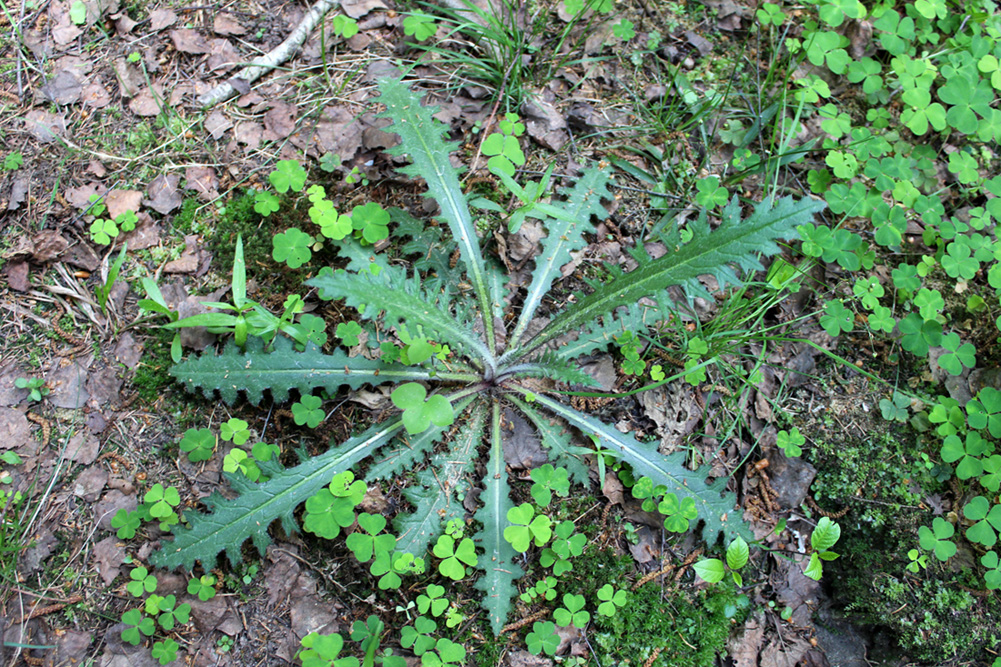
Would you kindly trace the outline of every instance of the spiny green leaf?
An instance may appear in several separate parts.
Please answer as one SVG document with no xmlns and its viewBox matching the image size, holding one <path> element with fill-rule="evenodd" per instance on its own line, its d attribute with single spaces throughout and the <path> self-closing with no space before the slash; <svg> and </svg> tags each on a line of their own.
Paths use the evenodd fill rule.
<svg viewBox="0 0 1001 667">
<path fill-rule="evenodd" d="M 209 515 L 186 511 L 189 527 L 175 529 L 175 538 L 151 556 L 151 562 L 157 566 L 172 569 L 182 566 L 190 570 L 200 560 L 207 571 L 215 566 L 218 553 L 225 549 L 232 564 L 240 562 L 242 545 L 249 537 L 262 555 L 270 542 L 268 527 L 275 517 L 280 518 L 286 531 L 295 530 L 293 513 L 297 507 L 329 483 L 334 476 L 349 469 L 402 430 L 402 421 L 394 421 L 377 425 L 364 433 L 273 477 L 265 483 L 238 482 L 240 495 L 232 500 L 225 499 L 217 491 L 205 501 L 212 511 Z M 229 480 L 234 483 L 237 477 L 232 475 Z"/>
<path fill-rule="evenodd" d="M 171 374 L 186 385 L 189 390 L 200 388 L 210 399 L 217 390 L 223 400 L 231 404 L 236 400 L 238 391 L 245 391 L 249 403 L 258 404 L 265 390 L 269 390 L 276 401 L 284 401 L 292 388 L 305 395 L 318 387 L 334 393 L 341 386 L 356 388 L 364 384 L 378 385 L 383 383 L 428 379 L 429 375 L 426 370 L 357 357 L 348 357 L 344 351 L 339 349 L 328 355 L 322 353 L 311 343 L 304 352 L 294 352 L 292 340 L 283 337 L 276 340 L 274 351 L 263 352 L 263 342 L 257 338 L 249 338 L 245 353 L 231 344 L 219 355 L 209 353 L 183 362 L 171 368 Z"/>
</svg>

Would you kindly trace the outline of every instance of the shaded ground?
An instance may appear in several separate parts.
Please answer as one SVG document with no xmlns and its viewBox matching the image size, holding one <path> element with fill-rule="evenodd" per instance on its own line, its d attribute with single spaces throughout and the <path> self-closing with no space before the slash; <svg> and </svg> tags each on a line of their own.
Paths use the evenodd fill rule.
<svg viewBox="0 0 1001 667">
<path fill-rule="evenodd" d="M 156 665 L 148 646 L 122 643 L 120 615 L 135 604 L 125 589 L 133 565 L 145 562 L 161 535 L 151 524 L 135 540 L 118 539 L 109 521 L 119 509 L 133 509 L 155 482 L 178 487 L 184 509 L 222 488 L 222 455 L 197 465 L 178 455 L 177 442 L 186 428 L 217 426 L 234 415 L 289 453 L 299 445 L 316 452 L 385 405 L 385 397 L 356 396 L 315 431 L 300 428 L 276 405 L 228 407 L 185 395 L 168 378 L 170 340 L 137 308 L 141 278 L 156 278 L 169 304 L 184 309 L 225 293 L 236 233 L 244 235 L 254 297 L 275 311 L 297 284 L 278 274 L 270 256 L 270 236 L 296 222 L 295 214 L 266 222 L 234 214 L 242 190 L 263 182 L 275 159 L 300 158 L 345 208 L 370 199 L 420 212 L 419 189 L 390 179 L 389 139 L 373 113 L 374 82 L 394 71 L 394 59 L 420 55 L 403 35 L 401 9 L 376 0 L 341 3 L 362 30 L 348 40 L 335 37 L 331 19 L 282 70 L 223 106 L 201 111 L 193 101 L 243 62 L 276 46 L 305 13 L 302 6 L 277 3 L 220 8 L 86 3 L 82 22 L 70 2 L 7 8 L 20 31 L 20 43 L 5 39 L 0 89 L 6 154 L 19 153 L 24 163 L 0 176 L 5 285 L 0 300 L 0 449 L 20 456 L 5 487 L 23 496 L 1 515 L 4 590 L 0 603 L 3 664 Z M 756 609 L 777 608 L 755 612 L 728 645 L 735 665 L 825 664 L 814 638 L 847 656 L 832 664 L 859 665 L 860 643 L 837 633 L 816 634 L 812 620 L 823 593 L 801 573 L 802 536 L 811 524 L 801 512 L 815 470 L 775 449 L 777 411 L 810 417 L 818 410 L 856 424 L 868 389 L 818 381 L 813 347 L 788 344 L 771 350 L 765 375 L 757 391 L 735 391 L 713 377 L 699 389 L 676 383 L 628 400 L 586 406 L 635 433 L 661 438 L 665 449 L 689 446 L 728 476 L 761 538 L 794 558 L 762 557 L 753 564 L 760 583 L 749 592 Z M 537 81 L 523 81 L 535 102 L 519 108 L 532 143 L 528 171 L 557 161 L 559 174 L 586 159 L 619 158 L 646 172 L 685 168 L 714 147 L 672 124 L 675 84 L 662 78 L 665 71 L 686 71 L 698 90 L 721 83 L 730 71 L 711 64 L 714 52 L 738 62 L 731 50 L 752 9 L 725 2 L 684 11 L 644 2 L 621 6 L 637 27 L 634 45 L 660 29 L 662 69 L 631 64 L 608 24 L 581 26 L 568 40 L 575 50 L 538 56 Z M 192 605 L 191 621 L 172 632 L 188 665 L 277 665 L 291 662 L 308 632 L 345 632 L 370 613 L 404 618 L 372 593 L 371 580 L 346 549 L 299 536 L 281 536 L 265 556 L 217 570 L 220 594 L 206 602 L 185 593 L 189 577 L 157 571 L 157 594 L 173 594 Z M 632 555 L 634 581 L 670 562 L 692 563 L 693 543 L 664 543 L 656 520 L 640 511 L 611 474 L 601 485 L 593 468 L 594 493 L 576 509 L 600 526 L 594 538 L 611 552 Z M 430 55 L 415 71 L 473 162 L 468 186 L 492 188 L 477 143 L 511 100 L 460 78 Z M 658 195 L 625 175 L 614 215 L 565 274 L 567 295 L 606 263 L 629 265 L 626 249 L 660 218 L 650 208 Z M 92 194 L 101 196 L 111 218 L 127 210 L 137 214 L 136 229 L 117 238 L 128 243 L 128 259 L 103 308 L 97 293 L 119 246 L 112 251 L 90 239 Z M 533 259 L 542 231 L 529 223 L 516 235 L 498 233 L 492 251 L 517 273 Z M 512 632 L 489 650 L 504 664 L 528 664 L 522 639 Z M 607 354 L 590 369 L 609 389 L 632 386 Z M 511 437 L 508 461 L 524 472 L 539 445 Z M 368 500 L 373 511 L 386 512 L 403 501 L 398 486 Z M 17 378 L 43 378 L 49 392 L 39 402 L 14 385 Z M 670 166 L 630 149 L 648 144 L 676 149 Z M 768 321 L 787 322 L 807 311 L 807 303 L 786 302 Z M 683 567 L 667 584 L 694 592 L 701 588 Z M 797 334 L 828 346 L 831 340 L 811 321 Z M 331 331 L 341 318 L 335 306 L 318 306 Z M 699 319 L 709 323 L 718 313 L 718 304 L 700 303 Z M 201 349 L 214 340 L 203 333 L 185 338 L 187 347 Z M 463 627 L 471 649 L 484 643 L 475 624 Z M 741 425 L 720 447 L 715 435 L 734 419 Z M 845 392 L 846 402 L 827 411 L 832 394 Z M 369 184 L 344 182 L 356 167 Z M 741 185 L 753 196 L 754 179 Z M 787 530 L 772 533 L 781 517 Z"/>
</svg>

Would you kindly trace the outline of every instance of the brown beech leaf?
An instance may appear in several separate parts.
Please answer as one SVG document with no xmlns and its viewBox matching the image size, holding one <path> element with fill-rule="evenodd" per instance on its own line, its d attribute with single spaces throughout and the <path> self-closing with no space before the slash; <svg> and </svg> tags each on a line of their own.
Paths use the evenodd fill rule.
<svg viewBox="0 0 1001 667">
<path fill-rule="evenodd" d="M 41 143 L 51 143 L 57 140 L 57 136 L 66 136 L 68 133 L 64 116 L 37 109 L 33 109 L 25 114 L 25 124 L 27 131 Z"/>
<path fill-rule="evenodd" d="M 230 70 L 244 60 L 243 56 L 240 53 L 229 40 L 217 38 L 209 41 L 209 49 L 208 67 L 210 72 L 224 72 Z"/>
<path fill-rule="evenodd" d="M 210 201 L 218 197 L 217 187 L 219 182 L 214 170 L 210 167 L 193 166 L 186 169 L 185 174 L 186 184 L 186 188 L 196 191 L 203 200 Z"/>
<path fill-rule="evenodd" d="M 69 105 L 80 101 L 82 88 L 80 80 L 71 71 L 61 70 L 51 79 L 39 88 L 43 95 L 50 101 L 59 105 Z"/>
<path fill-rule="evenodd" d="M 264 114 L 264 125 L 268 134 L 265 138 L 272 141 L 286 138 L 290 134 L 295 130 L 296 124 L 297 107 L 292 104 L 279 101 L 269 110 Z"/>
<path fill-rule="evenodd" d="M 195 54 L 205 54 L 210 52 L 210 47 L 202 35 L 196 30 L 188 28 L 182 28 L 184 29 L 170 30 L 169 35 L 177 51 L 184 53 Z"/>
<path fill-rule="evenodd" d="M 160 31 L 175 24 L 178 19 L 176 13 L 169 9 L 158 9 L 151 12 L 149 16 L 151 24 L 151 29 L 155 32 Z"/>
<path fill-rule="evenodd" d="M 205 130 L 215 139 L 220 139 L 225 133 L 229 129 L 233 127 L 233 123 L 219 110 L 213 110 L 206 118 L 203 124 Z"/>
<path fill-rule="evenodd" d="M 111 103 L 111 96 L 108 90 L 100 82 L 92 81 L 82 89 L 81 99 L 84 105 L 97 109 L 103 108 L 107 106 Z"/>
<path fill-rule="evenodd" d="M 183 198 L 178 189 L 180 174 L 160 174 L 148 186 L 145 204 L 160 213 L 166 215 L 181 205 Z"/>
<path fill-rule="evenodd" d="M 215 15 L 213 21 L 213 29 L 217 34 L 229 36 L 237 36 L 246 34 L 247 29 L 242 25 L 229 13 L 222 12 Z"/>
<path fill-rule="evenodd" d="M 126 211 L 138 212 L 142 202 L 142 192 L 135 190 L 112 189 L 105 197 L 105 204 L 108 210 L 108 215 L 113 220 Z"/>
<path fill-rule="evenodd" d="M 153 117 L 159 115 L 165 104 L 162 95 L 162 85 L 154 83 L 151 87 L 143 88 L 128 104 L 130 110 L 137 115 L 143 117 Z"/>
</svg>

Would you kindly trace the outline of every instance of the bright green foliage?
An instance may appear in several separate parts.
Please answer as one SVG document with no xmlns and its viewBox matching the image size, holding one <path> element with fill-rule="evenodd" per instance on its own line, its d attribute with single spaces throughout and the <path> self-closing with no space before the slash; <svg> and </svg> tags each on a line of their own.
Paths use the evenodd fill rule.
<svg viewBox="0 0 1001 667">
<path fill-rule="evenodd" d="M 130 512 L 120 508 L 111 519 L 111 527 L 117 529 L 116 535 L 121 539 L 132 539 L 141 525 L 141 519 L 138 512 L 134 511 Z"/>
<path fill-rule="evenodd" d="M 289 268 L 296 269 L 300 267 L 311 259 L 312 255 L 311 247 L 314 241 L 312 237 L 296 228 L 291 228 L 274 236 L 272 241 L 273 245 L 272 257 L 278 262 L 285 262 Z"/>
<path fill-rule="evenodd" d="M 560 638 L 556 631 L 556 626 L 553 622 L 543 621 L 535 621 L 532 630 L 526 637 L 526 647 L 531 654 L 538 655 L 544 652 L 548 655 L 555 655 L 557 649 L 560 643 Z"/>
<path fill-rule="evenodd" d="M 658 511 L 665 516 L 664 527 L 671 532 L 683 533 L 689 529 L 690 522 L 697 518 L 698 512 L 694 499 L 690 496 L 684 496 L 680 498 L 672 492 L 665 495 L 657 507 Z"/>
<path fill-rule="evenodd" d="M 488 157 L 488 169 L 493 173 L 503 173 L 510 177 L 515 175 L 516 168 L 525 165 L 526 158 L 521 148 L 518 138 L 524 134 L 525 130 L 524 124 L 520 122 L 517 115 L 509 112 L 498 125 L 499 132 L 492 133 L 485 138 L 481 146 L 482 153 Z"/>
<path fill-rule="evenodd" d="M 539 580 L 534 586 L 528 588 L 519 598 L 527 604 L 540 597 L 548 602 L 556 598 L 556 578 L 552 575 Z"/>
<path fill-rule="evenodd" d="M 297 656 L 302 662 L 303 667 L 359 667 L 359 661 L 353 657 L 338 658 L 343 646 L 344 640 L 339 634 L 321 635 L 313 631 L 301 639 L 301 645 L 303 649 Z"/>
<path fill-rule="evenodd" d="M 264 217 L 270 216 L 270 214 L 278 211 L 280 207 L 280 199 L 271 192 L 262 190 L 255 193 L 255 197 L 254 211 Z"/>
<path fill-rule="evenodd" d="M 215 596 L 216 592 L 215 587 L 217 580 L 215 576 L 210 574 L 206 574 L 198 578 L 192 578 L 189 582 L 187 588 L 188 593 L 196 596 L 203 602 L 210 600 Z"/>
<path fill-rule="evenodd" d="M 352 227 L 365 243 L 373 244 L 388 238 L 389 234 L 388 225 L 390 221 L 390 215 L 381 205 L 375 202 L 370 202 L 363 205 L 354 207 L 350 215 Z"/>
<path fill-rule="evenodd" d="M 846 308 L 841 300 L 833 300 L 827 302 L 824 307 L 824 313 L 820 318 L 820 323 L 828 335 L 835 337 L 839 335 L 843 332 L 847 333 L 853 330 L 854 326 L 853 322 L 854 318 L 853 312 Z"/>
<path fill-rule="evenodd" d="M 133 597 L 141 597 L 146 593 L 150 593 L 156 590 L 157 583 L 156 579 L 145 567 L 139 566 L 130 571 L 130 582 L 126 585 L 126 589 Z"/>
<path fill-rule="evenodd" d="M 555 468 L 548 463 L 531 470 L 530 475 L 534 483 L 530 491 L 533 498 L 540 507 L 548 507 L 552 499 L 552 492 L 561 497 L 568 497 L 570 484 L 568 476 L 568 471 L 564 468 Z"/>
<path fill-rule="evenodd" d="M 956 476 L 963 480 L 978 476 L 983 473 L 983 465 L 980 457 L 993 451 L 993 445 L 982 437 L 977 431 L 971 431 L 966 434 L 965 439 L 955 434 L 947 436 L 943 441 L 940 453 L 943 460 L 948 463 L 956 463 Z"/>
<path fill-rule="evenodd" d="M 275 168 L 269 175 L 269 180 L 274 188 L 280 193 L 284 194 L 291 190 L 295 192 L 299 192 L 303 189 L 306 179 L 306 172 L 297 160 L 282 160 L 277 163 Z"/>
<path fill-rule="evenodd" d="M 50 389 L 45 386 L 45 380 L 42 378 L 28 378 L 20 377 L 15 379 L 14 383 L 16 388 L 29 390 L 29 400 L 34 401 L 41 401 L 43 397 L 50 393 Z"/>
<path fill-rule="evenodd" d="M 628 593 L 623 589 L 616 590 L 611 584 L 606 584 L 597 590 L 597 598 L 601 601 L 598 605 L 597 610 L 598 614 L 606 617 L 615 615 L 618 609 L 624 607 L 628 600 Z"/>
<path fill-rule="evenodd" d="M 634 38 L 636 34 L 633 22 L 626 19 L 623 19 L 612 26 L 612 34 L 620 40 L 626 42 Z"/>
<path fill-rule="evenodd" d="M 315 428 L 323 421 L 325 414 L 321 407 L 322 401 L 321 397 L 310 395 L 306 395 L 301 397 L 300 401 L 292 404 L 291 408 L 294 422 L 298 425 L 305 425 L 309 428 Z"/>
<path fill-rule="evenodd" d="M 415 655 L 420 656 L 435 646 L 436 642 L 432 635 L 437 629 L 436 623 L 432 620 L 424 616 L 420 616 L 415 619 L 413 626 L 405 626 L 402 631 L 401 636 L 401 645 L 413 651 Z"/>
<path fill-rule="evenodd" d="M 545 546 L 552 536 L 552 524 L 550 518 L 543 514 L 535 515 L 535 509 L 528 503 L 523 503 L 522 505 L 508 509 L 507 518 L 512 525 L 504 529 L 504 537 L 513 547 L 517 552 L 526 552 L 533 541 L 537 547 Z"/>
<path fill-rule="evenodd" d="M 454 412 L 448 399 L 439 394 L 433 395 L 425 400 L 428 394 L 422 385 L 415 383 L 409 383 L 400 386 L 392 392 L 391 399 L 394 405 L 403 411 L 402 419 L 408 433 L 414 435 L 425 432 L 432 424 L 442 427 L 451 425 L 454 420 Z"/>
<path fill-rule="evenodd" d="M 448 606 L 449 602 L 444 596 L 445 591 L 444 587 L 434 584 L 429 584 L 426 590 L 426 594 L 419 595 L 417 599 L 417 606 L 418 610 L 422 615 L 430 612 L 432 616 L 437 617 L 443 613 Z"/>
<path fill-rule="evenodd" d="M 585 602 L 585 596 L 567 593 L 563 597 L 563 607 L 555 610 L 553 616 L 555 623 L 562 627 L 568 627 L 572 626 L 583 629 L 590 620 L 590 614 L 584 610 Z"/>
<path fill-rule="evenodd" d="M 332 21 L 332 26 L 335 34 L 347 39 L 351 38 L 358 33 L 360 29 L 357 22 L 354 18 L 341 14 L 337 14 Z"/>
<path fill-rule="evenodd" d="M 706 208 L 714 208 L 726 204 L 728 198 L 728 194 L 726 188 L 720 186 L 720 180 L 718 176 L 710 176 L 696 181 L 696 185 L 697 193 L 695 198 L 698 204 Z"/>
<path fill-rule="evenodd" d="M 962 343 L 958 333 L 950 332 L 942 337 L 941 345 L 947 352 L 938 358 L 938 365 L 952 375 L 957 376 L 962 374 L 964 367 L 970 369 L 974 368 L 976 364 L 975 349 L 972 343 Z"/>
<path fill-rule="evenodd" d="M 381 533 L 388 523 L 384 516 L 362 513 L 357 516 L 358 524 L 361 530 L 350 534 L 346 540 L 346 544 L 360 562 L 367 562 L 380 553 L 390 553 L 395 546 L 396 540 L 394 535 Z"/>
<path fill-rule="evenodd" d="M 922 525 L 919 530 L 919 539 L 921 548 L 930 551 L 934 551 L 936 558 L 941 561 L 945 561 L 952 557 L 957 551 L 956 545 L 951 539 L 956 531 L 951 523 L 940 517 L 936 517 L 931 528 Z"/>
<path fill-rule="evenodd" d="M 567 405 L 560 396 L 529 390 L 522 380 L 544 379 L 573 384 L 594 383 L 576 362 L 582 355 L 606 351 L 614 336 L 628 329 L 640 338 L 669 316 L 668 288 L 678 287 L 690 297 L 712 298 L 699 277 L 711 275 L 722 290 L 741 283 L 741 277 L 762 269 L 758 257 L 779 252 L 778 240 L 796 238 L 796 227 L 810 223 L 823 202 L 772 198 L 748 208 L 734 197 L 711 222 L 706 214 L 687 222 L 684 243 L 675 229 L 654 234 L 671 251 L 654 259 L 640 243 L 633 251 L 636 267 L 595 285 L 567 308 L 553 311 L 541 332 L 533 327 L 564 265 L 585 247 L 612 196 L 607 169 L 586 165 L 574 184 L 549 192 L 553 169 L 531 186 L 514 185 L 519 210 L 540 220 L 545 230 L 541 255 L 522 294 L 507 294 L 509 278 L 485 253 L 450 155 L 456 146 L 443 140 L 444 127 L 400 80 L 380 81 L 384 114 L 402 142 L 388 151 L 413 161 L 399 170 L 405 176 L 422 177 L 440 213 L 438 225 L 395 223 L 390 231 L 411 237 L 428 268 L 412 275 L 408 263 L 390 263 L 348 237 L 334 247 L 344 269 L 322 270 L 307 283 L 322 299 L 338 299 L 387 339 L 377 342 L 404 342 L 410 362 L 430 349 L 432 354 L 417 366 L 347 354 L 341 347 L 326 355 L 310 343 L 297 352 L 287 337 L 274 338 L 267 346 L 255 336 L 218 354 L 209 353 L 177 365 L 172 372 L 187 385 L 232 403 L 241 390 L 256 404 L 267 390 L 280 403 L 295 389 L 301 397 L 321 388 L 331 393 L 364 385 L 396 385 L 391 397 L 400 413 L 286 470 L 276 463 L 262 464 L 261 484 L 234 475 L 235 498 L 208 497 L 211 516 L 187 512 L 188 526 L 175 526 L 175 536 L 152 561 L 171 568 L 200 560 L 210 570 L 222 548 L 236 562 L 246 538 L 262 550 L 269 544 L 268 525 L 278 518 L 291 533 L 299 505 L 307 501 L 306 520 L 318 530 L 340 531 L 340 520 L 309 518 L 334 506 L 331 499 L 313 500 L 332 478 L 371 456 L 370 479 L 402 478 L 420 470 L 406 494 L 421 514 L 396 519 L 407 553 L 417 556 L 441 533 L 443 523 L 463 513 L 460 500 L 475 473 L 479 443 L 488 442 L 474 535 L 436 543 L 437 556 L 463 568 L 477 561 L 486 616 L 495 633 L 504 627 L 522 570 L 516 550 L 504 535 L 514 528 L 516 546 L 545 545 L 551 537 L 551 519 L 536 516 L 530 504 L 514 509 L 503 446 L 502 408 L 521 411 L 538 430 L 555 466 L 566 468 L 570 477 L 586 480 L 586 469 L 575 457 L 579 431 L 630 466 L 638 477 L 652 478 L 675 530 L 697 526 L 705 542 L 750 535 L 722 478 L 708 484 L 709 465 L 692 470 L 685 451 L 663 456 L 654 442 L 643 442 Z M 348 537 L 349 548 L 376 560 L 373 571 L 398 574 L 394 559 L 377 556 L 391 552 L 396 540 L 362 514 L 359 530 Z M 276 174 L 275 188 L 302 189 L 290 176 L 302 167 L 285 165 Z M 514 216 L 494 201 L 497 224 L 511 223 Z M 314 207 L 324 197 L 313 188 L 308 194 Z M 424 350 L 416 350 L 414 333 L 428 342 Z M 447 231 L 450 236 L 442 247 L 434 240 Z M 508 302 L 518 303 L 515 313 L 504 312 Z M 446 440 L 447 425 L 460 424 Z"/>
<path fill-rule="evenodd" d="M 439 638 L 436 643 L 433 650 L 429 650 L 421 656 L 421 663 L 422 667 L 458 667 L 462 665 L 466 657 L 466 649 L 460 644 L 458 644 L 446 638 Z"/>
<path fill-rule="evenodd" d="M 151 636 L 155 631 L 155 623 L 153 619 L 143 615 L 141 609 L 133 609 L 124 613 L 121 618 L 122 622 L 126 627 L 122 630 L 121 637 L 123 641 L 137 647 L 142 640 L 142 635 Z"/>
<path fill-rule="evenodd" d="M 987 588 L 990 590 L 996 590 L 1001 587 L 1001 560 L 996 552 L 990 551 L 981 557 L 981 563 L 987 570 L 984 576 Z"/>
<path fill-rule="evenodd" d="M 839 554 L 829 551 L 840 538 L 841 534 L 841 529 L 839 525 L 827 517 L 821 517 L 811 536 L 811 545 L 814 551 L 810 554 L 810 558 L 804 569 L 804 573 L 807 577 L 819 581 L 822 576 L 822 562 L 837 559 Z"/>
<path fill-rule="evenodd" d="M 990 501 L 983 496 L 976 496 L 964 506 L 964 516 L 975 523 L 967 529 L 966 534 L 967 538 L 988 548 L 994 547 L 997 542 L 997 532 L 1001 530 L 1001 505 L 997 504 L 991 505 Z"/>
<path fill-rule="evenodd" d="M 186 624 L 190 617 L 191 606 L 185 602 L 177 606 L 175 595 L 162 596 L 152 595 L 146 600 L 145 609 L 149 615 L 159 614 L 157 621 L 164 630 L 173 630 L 177 623 Z"/>
<path fill-rule="evenodd" d="M 175 487 L 168 487 L 165 489 L 160 483 L 156 483 L 148 490 L 143 499 L 145 504 L 149 505 L 149 512 L 152 517 L 157 518 L 161 518 L 166 517 L 173 513 L 173 508 L 178 506 L 180 502 L 180 498 L 179 493 Z"/>
<path fill-rule="evenodd" d="M 772 25 L 777 27 L 782 25 L 786 17 L 780 6 L 772 3 L 763 3 L 756 12 L 756 16 L 759 22 L 764 26 Z"/>
<path fill-rule="evenodd" d="M 404 33 L 408 36 L 413 36 L 418 42 L 422 42 L 428 39 L 434 35 L 437 28 L 434 17 L 422 14 L 412 14 L 405 17 L 403 21 Z"/>
<path fill-rule="evenodd" d="M 553 539 L 549 547 L 544 549 L 540 557 L 540 563 L 545 567 L 553 567 L 553 574 L 558 576 L 573 569 L 570 558 L 574 556 L 580 556 L 587 541 L 586 536 L 581 533 L 574 533 L 575 527 L 572 521 L 567 520 L 557 524 L 553 531 Z"/>
<path fill-rule="evenodd" d="M 228 441 L 232 441 L 234 445 L 242 445 L 247 442 L 250 436 L 249 425 L 246 421 L 238 418 L 231 418 L 223 423 L 220 428 L 220 434 L 223 440 Z"/>
<path fill-rule="evenodd" d="M 475 546 L 472 540 L 468 538 L 457 540 L 450 535 L 442 534 L 438 539 L 432 551 L 434 555 L 442 560 L 438 567 L 439 571 L 445 576 L 457 581 L 465 577 L 466 572 L 463 563 L 471 567 L 475 567 L 479 561 L 475 551 Z"/>
<path fill-rule="evenodd" d="M 777 435 L 776 445 L 785 452 L 786 455 L 792 457 L 799 457 L 802 453 L 801 445 L 805 444 L 805 438 L 800 432 L 797 426 L 790 431 L 780 430 Z"/>
<path fill-rule="evenodd" d="M 910 561 L 906 567 L 907 570 L 913 573 L 918 573 L 919 571 L 927 568 L 927 556 L 923 554 L 922 555 L 918 549 L 910 549 L 907 554 Z"/>
<path fill-rule="evenodd" d="M 899 392 L 894 391 L 891 398 L 884 398 L 879 401 L 879 405 L 883 418 L 889 421 L 897 421 L 903 423 L 907 421 L 908 415 L 908 408 L 910 405 L 910 399 L 905 395 Z"/>
<path fill-rule="evenodd" d="M 930 347 L 938 346 L 942 339 L 942 326 L 935 320 L 924 320 L 918 313 L 912 313 L 899 322 L 899 329 L 903 335 L 901 339 L 901 344 L 904 349 L 918 356 L 927 356 Z"/>
<path fill-rule="evenodd" d="M 17 171 L 23 163 L 23 157 L 21 153 L 17 151 L 9 153 L 4 157 L 3 168 L 6 171 Z"/>
<path fill-rule="evenodd" d="M 342 322 L 337 325 L 335 335 L 342 340 L 343 344 L 348 347 L 352 347 L 359 344 L 359 336 L 363 331 L 361 326 L 354 320 L 349 322 Z"/>
<path fill-rule="evenodd" d="M 198 429 L 192 428 L 187 430 L 179 444 L 180 450 L 187 453 L 189 461 L 193 463 L 211 459 L 215 446 L 215 437 L 210 429 L 206 428 Z"/>
</svg>

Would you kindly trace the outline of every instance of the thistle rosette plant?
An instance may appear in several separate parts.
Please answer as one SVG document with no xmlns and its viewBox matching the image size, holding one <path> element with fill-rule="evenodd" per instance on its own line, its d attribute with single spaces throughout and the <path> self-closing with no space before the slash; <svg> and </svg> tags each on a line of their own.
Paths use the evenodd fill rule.
<svg viewBox="0 0 1001 667">
<path fill-rule="evenodd" d="M 738 273 L 760 270 L 759 256 L 778 252 L 777 239 L 795 239 L 797 226 L 809 223 L 824 203 L 783 197 L 745 208 L 735 199 L 722 209 L 720 224 L 712 230 L 706 214 L 689 226 L 692 235 L 684 243 L 676 231 L 661 239 L 671 251 L 656 260 L 637 247 L 635 270 L 617 273 L 538 327 L 543 303 L 573 252 L 583 249 L 593 220 L 608 217 L 602 202 L 611 199 L 607 168 L 587 166 L 573 185 L 560 189 L 541 213 L 547 233 L 526 291 L 507 291 L 508 278 L 484 252 L 449 154 L 456 146 L 443 140 L 444 127 L 401 80 L 380 83 L 385 116 L 402 141 L 390 153 L 412 159 L 400 172 L 426 180 L 429 196 L 440 206 L 440 227 L 422 226 L 406 213 L 394 212 L 394 234 L 411 238 L 402 249 L 418 248 L 410 270 L 389 262 L 348 237 L 338 248 L 348 267 L 325 271 L 307 282 L 323 299 L 341 299 L 357 312 L 374 350 L 413 339 L 415 332 L 450 350 L 450 355 L 409 355 L 410 366 L 400 361 L 402 355 L 350 356 L 341 348 L 327 355 L 311 344 L 298 353 L 289 339 L 278 338 L 271 349 L 251 337 L 243 350 L 233 344 L 220 354 L 208 353 L 177 365 L 172 373 L 189 387 L 232 403 L 241 391 L 255 405 L 267 389 L 275 401 L 285 401 L 293 389 L 303 397 L 322 387 L 328 394 L 365 385 L 397 384 L 392 400 L 400 412 L 295 467 L 283 470 L 273 461 L 260 463 L 268 481 L 256 484 L 238 475 L 230 478 L 238 496 L 227 500 L 217 493 L 206 500 L 212 515 L 185 512 L 190 525 L 174 528 L 175 538 L 151 559 L 158 567 L 192 567 L 197 560 L 210 570 L 223 548 L 235 563 L 248 537 L 262 553 L 270 541 L 266 527 L 279 518 L 287 532 L 296 529 L 293 513 L 340 474 L 371 457 L 365 480 L 369 485 L 416 469 L 416 483 L 404 491 L 415 511 L 395 517 L 395 552 L 423 556 L 448 521 L 465 516 L 461 501 L 469 487 L 481 443 L 488 442 L 474 544 L 484 607 L 495 634 L 504 626 L 521 572 L 519 553 L 505 537 L 515 511 L 502 445 L 501 415 L 507 407 L 521 412 L 538 430 L 552 462 L 567 469 L 574 482 L 588 484 L 587 468 L 577 456 L 584 442 L 618 458 L 684 511 L 684 530 L 698 526 L 706 543 L 752 537 L 723 478 L 708 482 L 709 466 L 690 470 L 684 451 L 664 457 L 655 443 L 642 442 L 540 390 L 541 380 L 594 386 L 595 381 L 578 367 L 577 359 L 604 349 L 622 332 L 645 333 L 672 308 L 666 289 L 679 285 L 689 297 L 708 296 L 698 277 L 711 274 L 722 288 L 740 283 Z M 450 232 L 451 241 L 442 239 L 441 227 Z M 449 261 L 457 247 L 459 263 Z"/>
</svg>

